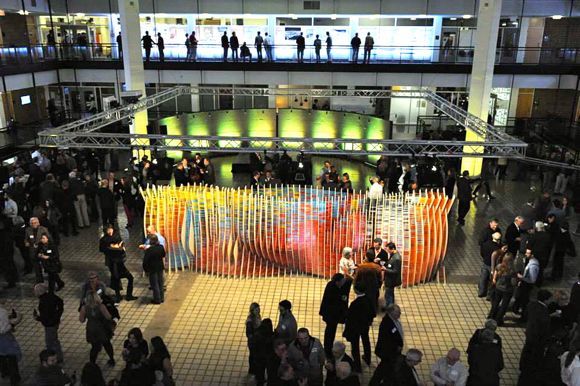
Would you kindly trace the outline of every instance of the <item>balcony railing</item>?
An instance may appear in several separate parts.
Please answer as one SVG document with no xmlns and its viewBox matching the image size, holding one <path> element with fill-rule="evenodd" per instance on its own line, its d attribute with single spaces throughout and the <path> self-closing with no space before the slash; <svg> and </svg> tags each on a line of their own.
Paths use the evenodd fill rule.
<svg viewBox="0 0 580 386">
<path fill-rule="evenodd" d="M 122 59 L 122 53 L 116 44 L 92 44 L 88 45 L 58 44 L 59 45 L 0 46 L 0 65 L 17 65 L 56 61 L 113 61 Z M 471 64 L 473 59 L 474 46 L 446 48 L 435 46 L 375 46 L 368 53 L 367 64 Z M 572 47 L 542 48 L 520 47 L 498 47 L 496 54 L 496 64 L 546 65 L 580 65 L 580 48 Z M 164 61 L 171 62 L 224 62 L 224 49 L 218 44 L 201 44 L 188 52 L 184 44 L 165 44 Z M 352 47 L 334 45 L 329 52 L 324 45 L 318 52 L 313 46 L 305 46 L 302 63 L 356 63 L 362 64 L 365 57 L 365 49 L 361 46 L 357 53 Z M 296 45 L 276 45 L 267 50 L 262 46 L 261 53 L 262 62 L 270 61 L 280 63 L 297 63 L 299 52 Z M 227 51 L 226 61 L 231 62 L 259 62 L 258 48 L 248 45 L 250 56 L 242 56 L 241 49 L 237 50 L 239 56 L 235 60 L 231 47 Z M 150 61 L 161 62 L 159 47 L 154 46 L 150 54 Z M 142 48 L 142 54 L 145 61 L 146 51 Z"/>
</svg>

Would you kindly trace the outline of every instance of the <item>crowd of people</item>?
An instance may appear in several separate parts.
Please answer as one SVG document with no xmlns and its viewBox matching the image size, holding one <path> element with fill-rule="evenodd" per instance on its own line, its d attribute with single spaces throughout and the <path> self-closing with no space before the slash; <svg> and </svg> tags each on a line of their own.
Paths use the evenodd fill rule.
<svg viewBox="0 0 580 386">
<path fill-rule="evenodd" d="M 132 227 L 136 217 L 143 214 L 143 202 L 137 190 L 152 182 L 154 167 L 146 155 L 137 163 L 132 163 L 119 181 L 113 172 L 104 172 L 104 167 L 118 168 L 118 161 L 115 153 L 73 152 L 57 150 L 26 153 L 18 157 L 9 171 L 9 181 L 2 192 L 0 203 L 0 266 L 7 283 L 4 288 L 8 291 L 15 287 L 19 278 L 33 274 L 34 291 L 39 306 L 30 311 L 34 319 L 42 325 L 45 333 L 44 346 L 39 354 L 40 364 L 30 384 L 51 386 L 75 384 L 86 385 L 106 385 L 101 370 L 97 364 L 98 353 L 104 348 L 109 358 L 107 364 L 112 367 L 116 366 L 112 339 L 121 317 L 117 305 L 123 300 L 121 279 L 128 279 L 124 300 L 133 301 L 137 299 L 133 294 L 133 276 L 126 265 L 127 251 L 120 236 L 116 210 L 122 203 L 125 210 L 128 228 Z M 110 273 L 110 284 L 106 286 L 92 270 L 81 289 L 80 304 L 67 304 L 56 294 L 66 286 L 61 274 L 67 269 L 60 257 L 59 248 L 62 237 L 76 237 L 81 229 L 103 225 L 103 234 L 99 242 L 99 250 L 104 254 L 104 262 Z M 129 332 L 121 353 L 125 364 L 120 380 L 111 380 L 109 384 L 132 385 L 173 385 L 171 357 L 161 337 L 153 337 L 149 346 L 139 328 L 133 328 Z M 68 375 L 61 369 L 65 359 L 59 336 L 59 329 L 64 309 L 71 306 L 78 307 L 79 322 L 86 324 L 86 341 L 91 346 L 89 360 L 82 370 L 79 379 Z M 19 369 L 22 352 L 13 332 L 26 311 L 12 309 L 11 313 L 4 306 L 0 306 L 0 369 L 3 378 L 9 378 L 11 385 L 20 385 L 22 378 Z M 165 238 L 151 226 L 147 226 L 147 240 L 138 247 L 143 251 L 142 270 L 147 274 L 153 295 L 151 303 L 160 304 L 164 302 L 164 271 L 166 267 Z M 23 262 L 23 268 L 20 272 L 14 260 L 16 248 Z M 97 182 L 102 173 L 107 175 Z"/>
</svg>

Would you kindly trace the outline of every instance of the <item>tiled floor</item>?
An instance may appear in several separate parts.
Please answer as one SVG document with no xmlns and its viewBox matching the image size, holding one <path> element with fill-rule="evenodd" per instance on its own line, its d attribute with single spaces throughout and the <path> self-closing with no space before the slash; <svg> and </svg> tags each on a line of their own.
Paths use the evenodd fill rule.
<svg viewBox="0 0 580 386">
<path fill-rule="evenodd" d="M 169 275 L 166 302 L 160 306 L 151 305 L 147 281 L 140 273 L 139 229 L 133 229 L 129 244 L 129 266 L 136 278 L 135 295 L 141 297 L 136 302 L 120 304 L 121 319 L 114 341 L 118 363 L 114 369 L 105 368 L 106 355 L 102 352 L 99 359 L 108 379 L 118 376 L 123 366 L 120 353 L 127 331 L 134 326 L 141 326 L 147 339 L 158 334 L 164 337 L 171 353 L 177 385 L 247 384 L 247 351 L 244 333 L 244 323 L 250 302 L 260 302 L 263 317 L 270 317 L 277 324 L 277 303 L 284 298 L 292 301 L 299 326 L 308 327 L 314 336 L 321 338 L 324 326 L 318 314 L 319 304 L 325 284 L 325 280 L 301 276 L 259 279 L 229 279 L 186 272 Z M 463 352 L 474 329 L 482 326 L 490 304 L 476 296 L 476 285 L 479 268 L 479 256 L 475 236 L 491 217 L 499 217 L 504 230 L 530 191 L 525 183 L 507 182 L 492 186 L 498 199 L 490 202 L 480 198 L 472 208 L 463 227 L 457 227 L 453 221 L 450 227 L 450 244 L 446 262 L 448 285 L 434 283 L 397 291 L 397 299 L 403 310 L 402 318 L 405 329 L 406 347 L 418 347 L 425 355 L 419 369 L 422 377 L 427 380 L 429 365 L 454 345 Z M 79 287 L 89 270 L 98 270 L 108 283 L 108 276 L 97 246 L 98 232 L 95 225 L 82 231 L 80 236 L 64 238 L 61 249 L 67 286 L 59 293 L 65 300 L 65 312 L 60 330 L 67 372 L 80 371 L 88 356 L 89 347 L 85 340 L 85 327 L 78 322 Z M 37 354 L 44 346 L 42 326 L 32 320 L 32 311 L 36 303 L 32 293 L 32 278 L 28 275 L 17 289 L 0 293 L 0 301 L 24 314 L 24 320 L 17 328 L 16 335 L 24 353 L 20 372 L 28 379 L 38 366 Z M 523 339 L 523 328 L 505 326 L 498 330 L 503 339 L 506 367 L 502 373 L 502 385 L 514 385 L 517 378 L 517 366 Z M 566 266 L 567 278 L 556 286 L 568 289 L 579 265 L 569 261 Z M 378 361 L 374 356 L 371 368 L 363 369 L 363 384 L 367 381 Z M 372 345 L 376 340 L 380 319 L 376 318 L 371 334 Z M 124 231 L 123 237 L 128 240 L 129 234 Z M 17 264 L 21 263 L 16 251 Z"/>
</svg>

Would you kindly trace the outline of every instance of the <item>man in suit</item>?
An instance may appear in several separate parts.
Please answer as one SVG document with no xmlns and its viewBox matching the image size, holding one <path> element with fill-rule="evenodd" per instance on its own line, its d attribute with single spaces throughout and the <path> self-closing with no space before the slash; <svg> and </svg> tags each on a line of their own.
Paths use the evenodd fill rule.
<svg viewBox="0 0 580 386">
<path fill-rule="evenodd" d="M 468 353 L 469 375 L 467 385 L 479 385 L 500 386 L 499 372 L 504 368 L 502 349 L 501 346 L 495 343 L 494 332 L 490 329 L 484 329 L 481 333 L 477 344 L 472 347 Z"/>
<path fill-rule="evenodd" d="M 223 49 L 223 62 L 227 62 L 228 53 L 229 45 L 229 40 L 227 35 L 227 31 L 224 31 L 224 33 L 221 38 L 221 45 Z"/>
<path fill-rule="evenodd" d="M 490 220 L 488 224 L 482 231 L 479 238 L 478 243 L 480 247 L 487 241 L 492 239 L 492 235 L 497 232 L 501 233 L 501 229 L 499 226 L 499 220 L 496 218 L 494 218 Z"/>
<path fill-rule="evenodd" d="M 405 356 L 400 355 L 395 364 L 394 371 L 392 375 L 392 386 L 421 386 L 426 385 L 420 379 L 417 371 L 415 368 L 422 360 L 422 352 L 416 349 L 411 348 L 407 352 Z"/>
<path fill-rule="evenodd" d="M 349 363 L 345 362 L 341 362 L 337 364 L 336 370 L 337 378 L 336 386 L 360 386 L 360 381 L 358 375 L 352 373 L 352 367 Z M 328 384 L 327 382 L 327 386 L 331 386 Z"/>
<path fill-rule="evenodd" d="M 540 267 L 540 282 L 543 275 L 543 271 L 548 265 L 552 249 L 553 243 L 553 239 L 550 233 L 546 232 L 544 223 L 541 221 L 537 221 L 535 224 L 535 231 L 528 240 L 528 244 L 527 248 L 531 249 L 534 255 L 538 260 Z"/>
<path fill-rule="evenodd" d="M 517 216 L 511 224 L 507 227 L 505 237 L 505 241 L 508 246 L 508 251 L 516 256 L 517 252 L 519 251 L 520 247 L 522 228 L 521 228 L 524 222 L 524 218 L 521 216 Z"/>
<path fill-rule="evenodd" d="M 333 386 L 337 385 L 338 381 L 337 376 L 337 372 L 341 365 L 341 363 L 348 363 L 350 370 L 354 365 L 353 359 L 345 353 L 346 347 L 344 343 L 340 341 L 336 341 L 333 345 L 331 355 L 327 357 L 327 361 L 325 365 L 327 371 L 327 375 L 325 385 L 328 386 Z"/>
<path fill-rule="evenodd" d="M 472 194 L 471 184 L 473 181 L 469 177 L 469 173 L 466 169 L 462 174 L 462 175 L 457 181 L 457 187 L 458 209 L 458 218 L 457 220 L 459 225 L 464 225 L 465 223 L 464 219 L 468 212 L 470 208 L 470 204 L 473 197 Z"/>
<path fill-rule="evenodd" d="M 176 166 L 176 170 L 175 168 L 174 173 L 175 186 L 177 187 L 182 186 L 186 186 L 188 183 L 188 178 L 184 163 L 183 162 L 179 162 Z M 184 158 L 185 162 L 186 165 L 187 163 L 187 159 Z"/>
<path fill-rule="evenodd" d="M 252 173 L 252 177 L 250 181 L 250 186 L 258 186 L 260 183 L 261 175 L 260 171 L 255 171 Z"/>
<path fill-rule="evenodd" d="M 401 310 L 399 306 L 394 303 L 387 307 L 387 311 L 381 322 L 379 329 L 379 334 L 375 349 L 375 353 L 381 360 L 374 373 L 369 384 L 372 385 L 381 385 L 391 374 L 397 359 L 401 354 L 401 351 L 404 345 L 404 335 L 402 326 L 400 320 Z"/>
<path fill-rule="evenodd" d="M 324 293 L 320 307 L 319 313 L 326 325 L 324 336 L 324 348 L 328 358 L 332 356 L 332 350 L 338 324 L 345 322 L 348 309 L 348 299 L 352 280 L 337 272 L 327 284 Z"/>
<path fill-rule="evenodd" d="M 580 273 L 579 271 L 577 278 L 572 287 L 570 293 L 570 297 L 569 302 L 567 308 L 568 312 L 568 316 L 570 324 L 576 321 L 578 316 L 580 313 Z"/>
<path fill-rule="evenodd" d="M 375 258 L 374 262 L 378 264 L 381 264 L 381 262 L 386 263 L 388 259 L 388 255 L 386 251 L 382 248 L 383 242 L 381 238 L 375 238 L 373 241 L 373 246 L 367 251 L 369 251 L 374 253 L 374 258 Z"/>
<path fill-rule="evenodd" d="M 401 275 L 401 268 L 402 262 L 400 254 L 398 252 L 395 244 L 391 242 L 387 244 L 388 259 L 384 267 L 385 271 L 384 276 L 385 298 L 386 306 L 388 306 L 395 303 L 395 288 L 402 284 Z"/>
<path fill-rule="evenodd" d="M 42 270 L 39 261 L 36 255 L 36 253 L 40 239 L 43 235 L 47 235 L 50 241 L 51 237 L 49 231 L 45 227 L 40 225 L 40 220 L 36 217 L 31 217 L 29 221 L 30 226 L 25 229 L 25 235 L 24 244 L 28 249 L 28 255 L 23 257 L 25 264 L 24 274 L 31 273 L 34 268 L 36 283 L 43 283 Z"/>
<path fill-rule="evenodd" d="M 550 337 L 550 315 L 547 304 L 552 295 L 548 290 L 539 290 L 535 301 L 530 302 L 527 309 L 528 315 L 525 335 L 526 337 L 520 360 L 520 376 L 518 380 L 518 386 L 532 386 L 540 384 L 541 377 L 540 373 L 544 360 L 544 353 Z"/>
<path fill-rule="evenodd" d="M 478 287 L 478 296 L 481 298 L 487 296 L 490 277 L 492 269 L 492 254 L 497 250 L 501 248 L 501 233 L 495 232 L 490 240 L 486 240 L 481 246 L 480 251 L 482 259 L 482 263 Z"/>
<path fill-rule="evenodd" d="M 374 316 L 373 308 L 371 304 L 372 300 L 366 294 L 360 283 L 355 285 L 354 290 L 356 294 L 356 298 L 351 304 L 347 312 L 343 335 L 347 341 L 351 342 L 351 351 L 354 364 L 353 370 L 360 373 L 362 371 L 359 342 L 362 338 L 364 353 L 363 358 L 367 364 L 370 364 L 371 355 L 371 351 L 369 333 L 369 327 L 372 323 Z"/>
</svg>

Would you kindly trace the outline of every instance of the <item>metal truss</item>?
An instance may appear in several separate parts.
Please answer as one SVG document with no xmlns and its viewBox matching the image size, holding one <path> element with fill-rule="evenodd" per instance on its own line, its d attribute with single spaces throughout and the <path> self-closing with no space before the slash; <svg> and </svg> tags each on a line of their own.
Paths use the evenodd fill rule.
<svg viewBox="0 0 580 386">
<path fill-rule="evenodd" d="M 197 151 L 229 153 L 250 153 L 266 151 L 270 152 L 297 151 L 308 154 L 343 155 L 352 156 L 373 155 L 422 156 L 453 157 L 483 157 L 487 158 L 510 157 L 524 157 L 525 147 L 511 145 L 503 143 L 495 143 L 482 146 L 482 142 L 467 142 L 403 140 L 344 139 L 302 138 L 242 137 L 202 136 L 177 136 L 142 134 L 81 133 L 77 132 L 58 136 L 42 136 L 42 145 L 48 147 L 117 149 L 140 148 L 167 150 Z"/>
<path fill-rule="evenodd" d="M 226 152 L 233 153 L 263 151 L 301 151 L 305 153 L 362 155 L 377 154 L 408 155 L 435 155 L 442 157 L 480 156 L 485 157 L 524 157 L 527 144 L 504 133 L 431 91 L 422 89 L 402 90 L 319 89 L 303 88 L 299 89 L 203 86 L 178 86 L 140 100 L 137 102 L 56 128 L 38 133 L 41 146 L 55 147 L 84 148 L 90 147 L 99 148 L 155 147 L 159 149 Z M 210 137 L 100 133 L 98 130 L 112 123 L 133 117 L 136 113 L 159 105 L 182 95 L 282 96 L 294 96 L 336 98 L 421 98 L 434 105 L 437 109 L 463 127 L 474 132 L 481 138 L 481 142 L 407 140 L 403 141 L 389 140 L 289 138 Z"/>
<path fill-rule="evenodd" d="M 580 171 L 580 165 L 571 164 L 567 163 L 548 160 L 531 157 L 526 157 L 524 158 L 518 159 L 519 161 L 536 165 L 556 168 L 569 170 L 573 170 Z"/>
</svg>

